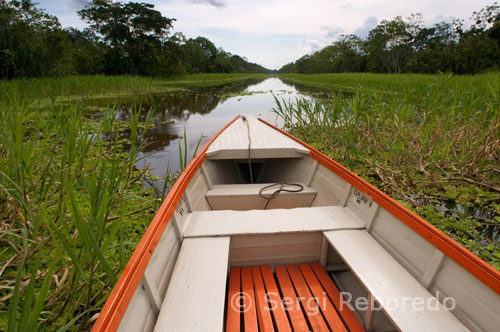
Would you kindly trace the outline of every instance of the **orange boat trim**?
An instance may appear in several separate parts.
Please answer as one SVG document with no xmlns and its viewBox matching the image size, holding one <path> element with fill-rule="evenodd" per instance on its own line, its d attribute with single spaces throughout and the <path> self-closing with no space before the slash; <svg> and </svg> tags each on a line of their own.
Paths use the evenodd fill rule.
<svg viewBox="0 0 500 332">
<path fill-rule="evenodd" d="M 194 175 L 206 158 L 206 151 L 212 142 L 229 126 L 239 118 L 237 116 L 212 137 L 202 148 L 191 161 L 179 177 L 150 224 L 123 271 L 117 283 L 113 289 L 100 314 L 92 329 L 93 332 L 102 331 L 107 331 L 112 332 L 117 330 L 129 304 L 142 277 L 152 255 L 157 245 L 187 186 Z"/>
<path fill-rule="evenodd" d="M 258 119 L 262 122 L 284 134 L 306 147 L 311 151 L 310 156 L 321 164 L 338 175 L 371 198 L 375 202 L 392 214 L 398 219 L 404 223 L 425 239 L 468 271 L 493 290 L 500 295 L 500 272 L 495 269 L 490 265 L 441 231 L 373 186 L 340 164 L 329 158 L 311 146 L 305 143 L 292 135 L 269 123 L 261 119 Z"/>
<path fill-rule="evenodd" d="M 206 152 L 211 143 L 228 127 L 240 117 L 235 117 L 208 141 L 191 161 L 174 185 L 150 224 L 119 278 L 91 331 L 108 331 L 112 332 L 117 330 L 154 251 L 189 182 L 206 158 Z M 338 163 L 327 157 L 317 150 L 297 138 L 275 126 L 259 118 L 262 122 L 284 134 L 309 149 L 311 157 L 369 196 L 377 203 L 420 235 L 491 288 L 500 295 L 500 272 L 478 257 L 451 238 L 379 190 Z"/>
</svg>

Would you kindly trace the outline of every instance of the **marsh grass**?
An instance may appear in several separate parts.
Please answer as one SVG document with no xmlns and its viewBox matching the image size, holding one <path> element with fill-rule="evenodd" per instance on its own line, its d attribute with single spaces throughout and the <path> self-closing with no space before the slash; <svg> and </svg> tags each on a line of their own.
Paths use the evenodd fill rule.
<svg viewBox="0 0 500 332">
<path fill-rule="evenodd" d="M 483 224 L 500 224 L 500 89 L 500 74 L 487 74 L 481 76 L 467 77 L 407 75 L 393 76 L 385 75 L 383 83 L 381 75 L 316 75 L 316 85 L 330 84 L 337 79 L 355 86 L 352 94 L 335 92 L 332 99 L 311 101 L 302 98 L 291 101 L 276 99 L 275 113 L 284 120 L 285 126 L 292 133 L 364 177 L 386 192 L 403 202 L 500 270 L 500 246 L 497 239 L 484 238 L 481 234 Z M 490 212 L 491 219 L 478 219 L 473 216 L 457 213 L 451 215 L 439 210 L 440 203 L 449 199 L 466 207 L 472 206 Z M 314 79 L 314 75 L 308 75 L 302 79 L 299 75 L 294 78 L 304 83 Z M 416 203 L 424 196 L 433 204 L 422 206 Z M 361 80 L 367 78 L 366 88 Z"/>
<path fill-rule="evenodd" d="M 124 125 L 116 122 L 116 109 L 108 108 L 99 121 L 89 121 L 83 104 L 67 106 L 55 104 L 40 110 L 33 101 L 14 89 L 7 91 L 0 108 L 0 215 L 0 330 L 10 331 L 73 329 L 89 329 L 113 285 L 159 203 L 143 185 L 144 171 L 135 170 L 134 165 L 145 143 L 145 134 L 153 115 L 152 111 L 148 112 L 143 125 L 139 123 L 141 107 L 133 108 L 127 126 L 131 138 L 125 144 L 119 137 Z"/>
<path fill-rule="evenodd" d="M 21 79 L 0 82 L 0 89 L 8 93 L 0 96 L 0 100 L 5 99 L 7 95 L 11 95 L 17 91 L 22 91 L 25 97 L 40 106 L 49 106 L 55 102 L 75 103 L 83 99 L 99 99 L 124 98 L 134 96 L 173 92 L 189 88 L 223 85 L 251 79 L 262 79 L 270 76 L 263 74 L 198 74 L 167 78 L 160 78 L 137 76 L 106 76 L 102 75 L 86 76 L 81 75 L 56 78 Z"/>
<path fill-rule="evenodd" d="M 112 102 L 118 98 L 142 96 L 181 90 L 185 88 L 224 85 L 254 79 L 262 79 L 265 75 L 232 74 L 228 75 L 203 74 L 169 79 L 134 77 L 77 76 L 73 77 L 6 81 L 0 82 L 0 243 L 0 331 L 69 330 L 89 330 L 116 281 L 176 176 L 167 168 L 162 188 L 156 192 L 154 186 L 146 188 L 144 182 L 153 177 L 147 170 L 138 170 L 134 167 L 145 145 L 147 129 L 152 126 L 153 111 L 142 111 L 140 107 L 128 107 L 126 116 L 119 116 L 116 107 L 99 107 L 98 112 L 87 104 L 87 100 L 99 98 Z M 184 147 L 179 149 L 180 165 L 185 168 L 191 156 L 184 132 Z M 201 143 L 200 139 L 194 153 Z"/>
</svg>

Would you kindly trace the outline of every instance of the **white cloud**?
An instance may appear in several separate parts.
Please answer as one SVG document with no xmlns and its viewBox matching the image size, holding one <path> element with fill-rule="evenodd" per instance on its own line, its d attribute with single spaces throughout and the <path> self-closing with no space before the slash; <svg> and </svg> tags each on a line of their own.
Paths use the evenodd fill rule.
<svg viewBox="0 0 500 332">
<path fill-rule="evenodd" d="M 155 9 L 161 11 L 164 16 L 178 19 L 174 24 L 174 32 L 182 32 L 188 37 L 205 36 L 214 42 L 218 47 L 223 47 L 226 51 L 246 57 L 250 60 L 271 68 L 278 68 L 288 62 L 292 61 L 322 45 L 327 45 L 341 34 L 355 33 L 364 36 L 381 20 L 394 18 L 396 16 L 408 17 L 410 14 L 420 12 L 428 22 L 433 23 L 433 18 L 444 13 L 446 17 L 469 18 L 473 12 L 491 4 L 492 0 L 430 0 L 408 1 L 380 0 L 251 0 L 120 0 L 125 2 L 135 1 L 155 4 Z M 76 10 L 83 8 L 86 0 L 66 0 L 62 6 L 60 0 L 37 0 L 41 7 L 58 16 L 63 26 L 76 26 L 80 28 L 85 25 L 76 14 Z"/>
<path fill-rule="evenodd" d="M 303 42 L 300 43 L 300 46 L 301 50 L 308 54 L 314 53 L 315 52 L 325 47 L 327 45 L 315 39 L 308 39 L 307 41 Z"/>
<path fill-rule="evenodd" d="M 340 7 L 340 8 L 348 10 L 348 9 L 352 9 L 353 7 L 353 5 L 351 3 L 347 2 L 348 3 L 344 3 L 338 6 Z"/>
<path fill-rule="evenodd" d="M 67 3 L 68 7 L 72 10 L 79 10 L 83 9 L 86 5 L 86 4 L 90 2 L 90 0 L 69 0 Z"/>
<path fill-rule="evenodd" d="M 206 4 L 211 5 L 219 8 L 228 6 L 224 0 L 188 0 L 187 2 L 193 3 L 196 4 Z"/>
<path fill-rule="evenodd" d="M 364 38 L 368 36 L 369 31 L 376 27 L 378 23 L 378 19 L 373 16 L 369 16 L 371 17 L 366 18 L 363 23 L 359 28 L 355 29 L 353 33 L 359 36 Z"/>
<path fill-rule="evenodd" d="M 341 27 L 322 27 L 323 30 L 326 30 L 325 38 L 332 40 L 336 39 L 340 35 L 345 33 L 345 30 Z"/>
<path fill-rule="evenodd" d="M 431 25 L 434 24 L 444 22 L 450 23 L 454 21 L 457 18 L 453 16 L 440 15 L 436 15 L 433 19 L 429 21 Z"/>
</svg>

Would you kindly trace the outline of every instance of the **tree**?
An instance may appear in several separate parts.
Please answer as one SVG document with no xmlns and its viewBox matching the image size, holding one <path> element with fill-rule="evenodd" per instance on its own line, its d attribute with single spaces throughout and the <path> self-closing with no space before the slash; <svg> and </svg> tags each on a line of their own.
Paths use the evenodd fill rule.
<svg viewBox="0 0 500 332">
<path fill-rule="evenodd" d="M 217 48 L 211 41 L 206 38 L 200 36 L 194 39 L 186 40 L 185 49 L 189 71 L 193 73 L 211 72 L 215 72 L 215 68 L 214 64 L 217 56 Z"/>
<path fill-rule="evenodd" d="M 0 0 L 0 69 L 2 78 L 27 77 L 50 75 L 59 75 L 71 73 L 72 69 L 71 50 L 71 44 L 62 30 L 57 17 L 50 15 L 39 9 L 29 0 L 15 1 Z"/>
<path fill-rule="evenodd" d="M 103 70 L 103 65 L 105 49 L 104 44 L 101 42 L 93 31 L 89 29 L 84 29 L 83 31 L 73 28 L 67 28 L 65 31 L 74 48 L 73 56 L 75 69 L 78 74 L 88 75 L 101 73 Z"/>
<path fill-rule="evenodd" d="M 493 5 L 487 6 L 478 12 L 474 12 L 471 18 L 474 22 L 468 31 L 459 28 L 460 38 L 458 46 L 458 50 L 460 58 L 460 73 L 472 74 L 481 72 L 490 69 L 498 69 L 500 62 L 500 43 L 496 36 L 498 34 L 497 30 L 500 22 L 500 7 L 496 1 Z"/>
<path fill-rule="evenodd" d="M 376 72 L 387 72 L 400 73 L 402 67 L 406 64 L 412 53 L 410 41 L 412 36 L 408 29 L 408 25 L 399 15 L 390 21 L 384 20 L 372 30 L 369 33 L 368 39 L 369 65 L 370 69 Z"/>
<path fill-rule="evenodd" d="M 153 74 L 157 67 L 157 58 L 175 19 L 163 17 L 159 11 L 154 10 L 154 5 L 134 2 L 125 3 L 108 0 L 94 0 L 78 13 L 102 39 L 111 49 L 106 55 L 109 62 L 128 62 L 132 68 L 129 71 L 135 74 Z"/>
</svg>

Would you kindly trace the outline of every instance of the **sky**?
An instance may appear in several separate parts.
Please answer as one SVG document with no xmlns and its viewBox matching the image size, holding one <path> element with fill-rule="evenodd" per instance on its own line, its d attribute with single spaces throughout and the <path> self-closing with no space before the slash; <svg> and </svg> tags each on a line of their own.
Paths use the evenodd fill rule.
<svg viewBox="0 0 500 332">
<path fill-rule="evenodd" d="M 225 51 L 242 56 L 269 69 L 276 69 L 305 55 L 318 50 L 337 40 L 340 35 L 354 33 L 363 37 L 382 20 L 389 20 L 397 16 L 407 17 L 413 13 L 421 13 L 427 25 L 443 21 L 450 21 L 456 18 L 469 19 L 473 11 L 478 11 L 488 5 L 493 4 L 493 0 L 337 0 L 146 0 L 134 1 L 150 3 L 166 17 L 175 19 L 173 32 L 182 32 L 188 39 L 200 36 L 208 38 L 218 47 L 222 47 Z M 39 8 L 45 9 L 49 13 L 58 17 L 63 27 L 85 28 L 85 24 L 75 12 L 85 6 L 88 0 L 35 0 Z"/>
</svg>

